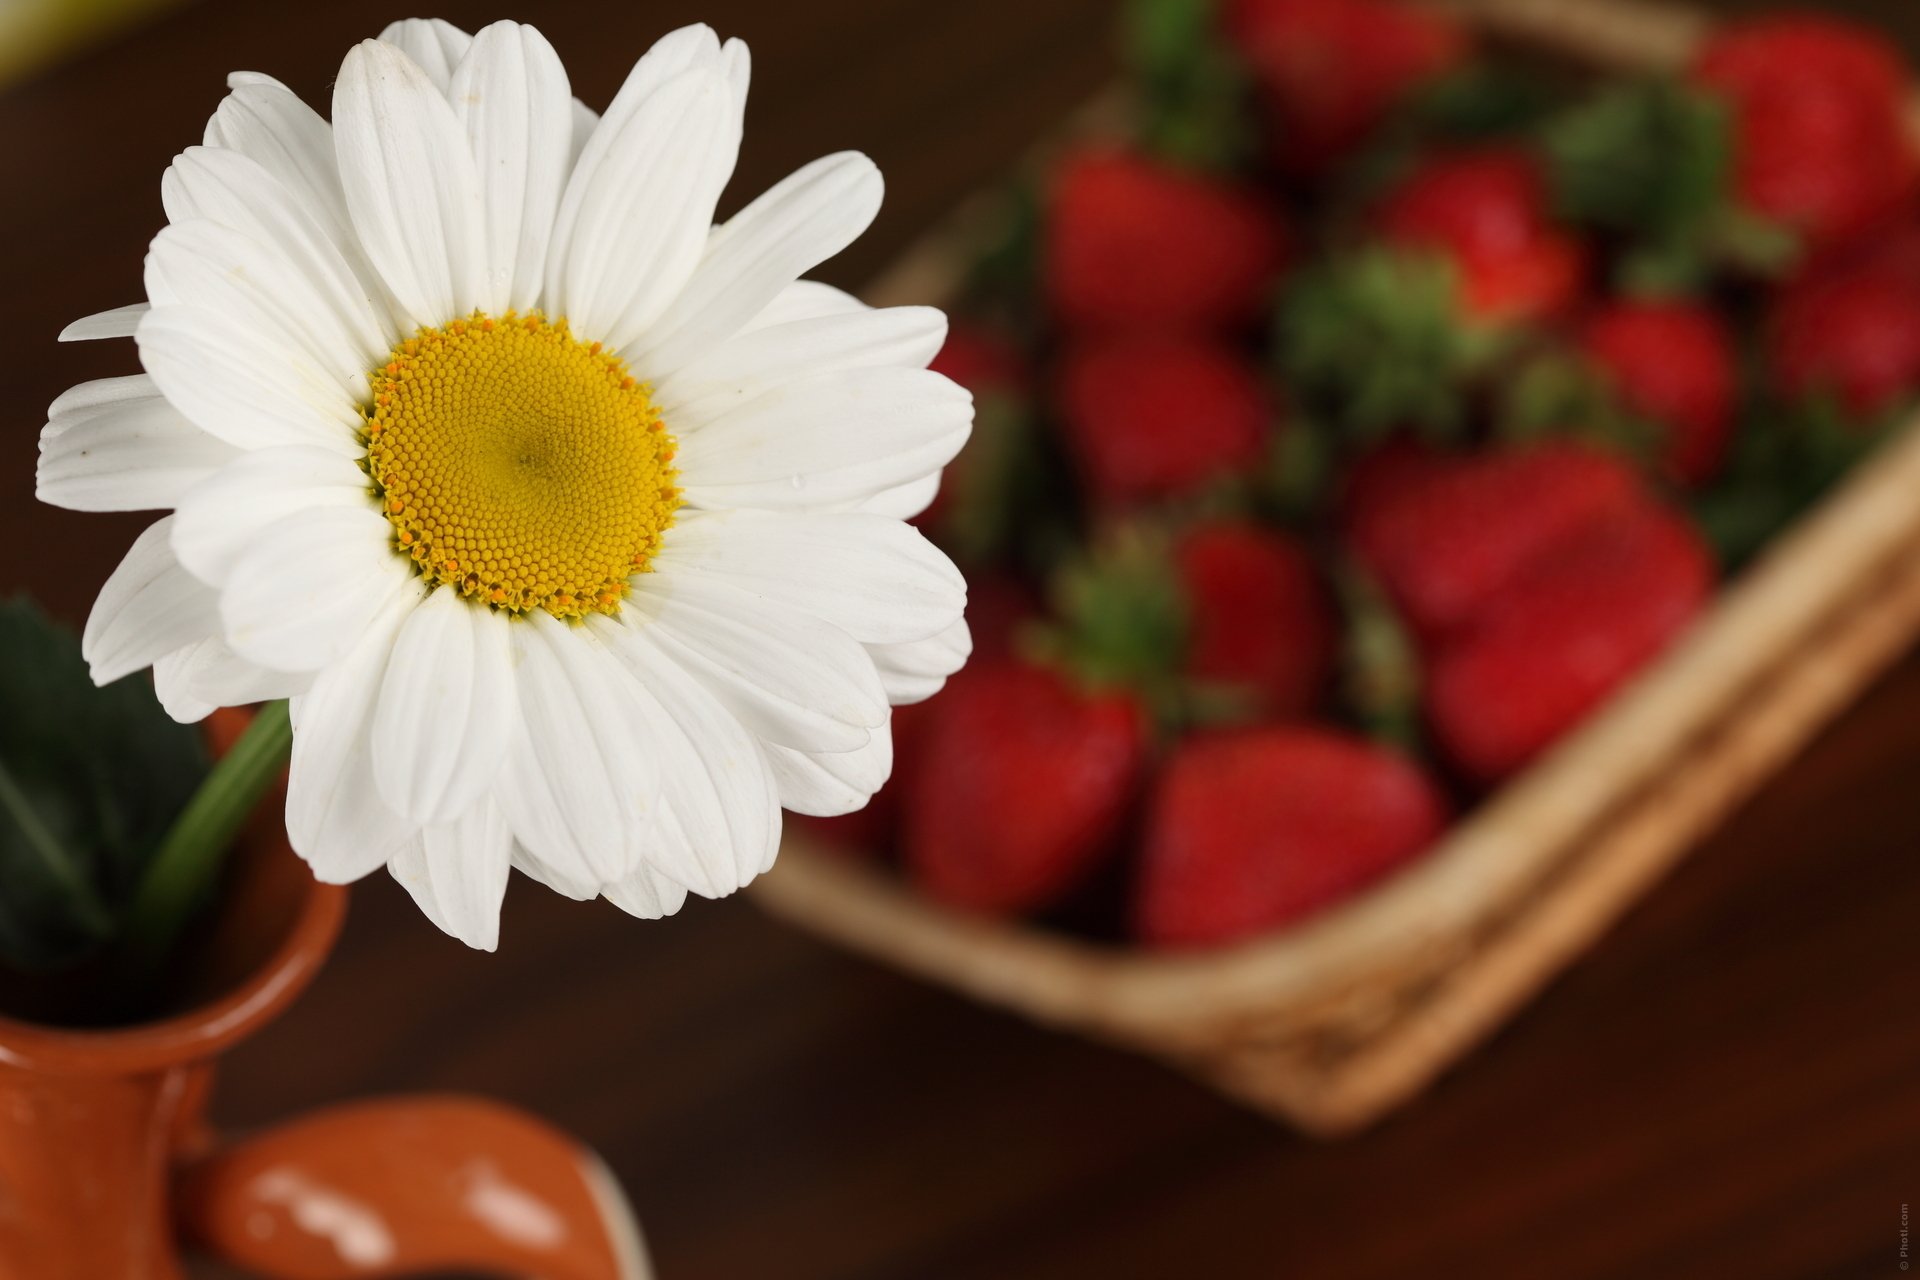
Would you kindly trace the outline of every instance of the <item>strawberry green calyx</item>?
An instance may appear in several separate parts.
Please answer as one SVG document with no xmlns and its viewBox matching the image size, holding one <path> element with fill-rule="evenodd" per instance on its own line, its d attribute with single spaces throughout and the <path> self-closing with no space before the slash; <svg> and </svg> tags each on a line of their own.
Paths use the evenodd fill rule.
<svg viewBox="0 0 1920 1280">
<path fill-rule="evenodd" d="M 1341 564 L 1333 577 L 1346 626 L 1342 666 L 1342 693 L 1365 735 L 1417 758 L 1421 750 L 1421 662 L 1412 638 L 1382 589 L 1357 562 L 1349 560 Z"/>
<path fill-rule="evenodd" d="M 1084 557 L 1061 568 L 1053 581 L 1051 595 L 1056 624 L 1035 633 L 1036 654 L 1090 689 L 1130 688 L 1140 694 L 1161 724 L 1178 719 L 1182 699 L 1177 676 L 1188 635 L 1187 601 L 1174 572 L 1169 531 L 1154 522 L 1139 521 L 1118 527 Z"/>
<path fill-rule="evenodd" d="M 1373 246 L 1299 274 L 1283 298 L 1276 328 L 1275 364 L 1311 419 L 1324 425 L 1343 451 L 1352 452 L 1405 429 L 1437 443 L 1460 440 L 1467 430 L 1470 388 L 1509 346 L 1513 336 L 1501 328 L 1477 324 L 1464 318 L 1457 271 L 1444 257 Z"/>
<path fill-rule="evenodd" d="M 1147 152 L 1180 165 L 1202 171 L 1231 172 L 1243 168 L 1256 149 L 1248 109 L 1249 81 L 1243 67 L 1220 35 L 1214 0 L 1129 0 L 1123 17 L 1124 55 L 1137 96 L 1139 142 Z"/>
<path fill-rule="evenodd" d="M 1496 419 L 1497 435 L 1516 444 L 1552 438 L 1572 439 L 1614 450 L 1642 464 L 1652 462 L 1660 436 L 1658 427 L 1630 412 L 1599 369 L 1576 353 L 1558 349 L 1542 349 L 1523 361 L 1502 388 Z"/>
<path fill-rule="evenodd" d="M 1733 186 L 1733 123 L 1727 105 L 1710 94 L 1665 78 L 1612 85 L 1548 121 L 1541 131 L 1557 213 L 1575 225 L 1628 241 L 1618 269 L 1621 288 L 1635 293 L 1694 289 L 1718 267 L 1731 267 L 1746 274 L 1778 275 L 1797 257 L 1798 241 L 1788 230 L 1739 206 Z"/>
</svg>

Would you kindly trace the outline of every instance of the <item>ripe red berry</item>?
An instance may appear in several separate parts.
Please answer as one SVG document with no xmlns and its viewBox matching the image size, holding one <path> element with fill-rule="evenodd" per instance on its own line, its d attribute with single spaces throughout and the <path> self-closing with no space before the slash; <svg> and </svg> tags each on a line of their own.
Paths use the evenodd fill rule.
<svg viewBox="0 0 1920 1280">
<path fill-rule="evenodd" d="M 1376 0 L 1230 0 L 1222 14 L 1224 28 L 1242 55 L 1274 120 L 1275 150 L 1283 167 L 1294 173 L 1317 174 L 1361 145 L 1385 117 L 1418 89 L 1458 66 L 1468 54 L 1468 41 L 1458 24 L 1437 10 Z"/>
<path fill-rule="evenodd" d="M 1248 521 L 1217 521 L 1196 526 L 1184 533 L 1173 552 L 1186 603 L 1187 639 L 1182 673 L 1194 680 L 1231 689 L 1251 698 L 1251 709 L 1270 717 L 1293 718 L 1309 715 L 1324 693 L 1335 655 L 1337 623 L 1328 593 L 1304 548 L 1284 534 Z"/>
<path fill-rule="evenodd" d="M 1775 389 L 1795 400 L 1831 393 L 1850 416 L 1870 420 L 1920 390 L 1920 287 L 1893 272 L 1815 269 L 1782 291 L 1772 311 L 1767 341 L 1769 375 Z"/>
<path fill-rule="evenodd" d="M 1625 461 L 1611 453 L 1573 442 L 1560 441 L 1472 456 L 1440 456 L 1424 471 L 1380 492 L 1374 503 L 1353 509 L 1348 538 L 1407 620 L 1422 637 L 1432 641 L 1458 629 L 1498 598 L 1521 572 L 1546 549 L 1612 511 L 1631 505 L 1641 492 L 1640 482 Z"/>
<path fill-rule="evenodd" d="M 1575 726 L 1672 641 L 1697 614 L 1712 590 L 1712 560 L 1697 532 L 1678 515 L 1644 499 L 1593 522 L 1534 561 L 1468 627 L 1440 648 L 1429 664 L 1426 705 L 1434 737 L 1465 775 L 1483 784 L 1494 784 L 1518 771 Z"/>
<path fill-rule="evenodd" d="M 1628 412 L 1663 431 L 1658 454 L 1663 471 L 1687 486 L 1700 486 L 1718 472 L 1725 458 L 1734 421 L 1736 381 L 1734 342 L 1723 319 L 1708 306 L 1684 300 L 1614 302 L 1594 310 L 1582 325 L 1577 343 L 1603 374 Z"/>
<path fill-rule="evenodd" d="M 1531 153 L 1500 145 L 1428 158 L 1392 191 L 1376 210 L 1379 232 L 1390 245 L 1442 254 L 1458 271 L 1462 303 L 1469 318 L 1491 323 L 1544 320 L 1564 313 L 1577 301 L 1585 284 L 1585 253 L 1579 241 L 1551 220 L 1542 168 Z"/>
<path fill-rule="evenodd" d="M 1883 223 L 1903 206 L 1913 191 L 1916 157 L 1903 121 L 1907 76 L 1896 47 L 1877 33 L 1817 13 L 1798 13 L 1761 18 L 1727 27 L 1708 41 L 1694 67 L 1694 80 L 1731 103 L 1735 122 L 1735 183 L 1740 199 L 1751 210 L 1803 232 L 1816 246 L 1841 240 Z"/>
<path fill-rule="evenodd" d="M 904 852 L 912 880 L 925 894 L 950 905 L 980 912 L 1013 913 L 1044 907 L 1075 886 L 1112 841 L 1132 798 L 1146 748 L 1145 716 L 1130 695 L 1086 693 L 1052 670 L 1012 661 L 972 665 L 957 676 L 929 707 L 905 797 Z"/>
<path fill-rule="evenodd" d="M 1047 294 L 1057 315 L 1071 327 L 1088 330 L 1217 331 L 1251 321 L 1265 312 L 1287 252 L 1288 236 L 1277 210 L 1243 188 L 1125 152 L 1096 150 L 1069 158 L 1054 175 L 1047 214 L 1043 269 Z"/>
<path fill-rule="evenodd" d="M 1161 948 L 1227 944 L 1278 928 L 1348 897 L 1428 848 L 1445 826 L 1446 805 L 1432 782 L 1406 759 L 1358 738 L 1323 729 L 1272 727 L 1188 739 L 1177 747 L 1162 771 L 1150 800 L 1134 914 L 1135 930 L 1142 941 Z"/>
<path fill-rule="evenodd" d="M 1274 411 L 1260 377 L 1242 356 L 1225 346 L 1191 338 L 1139 335 L 1082 343 L 1062 356 L 1059 375 L 1059 408 L 1069 451 L 1096 505 L 1119 507 L 1191 494 L 1219 479 L 1257 466 L 1264 458 Z"/>
</svg>

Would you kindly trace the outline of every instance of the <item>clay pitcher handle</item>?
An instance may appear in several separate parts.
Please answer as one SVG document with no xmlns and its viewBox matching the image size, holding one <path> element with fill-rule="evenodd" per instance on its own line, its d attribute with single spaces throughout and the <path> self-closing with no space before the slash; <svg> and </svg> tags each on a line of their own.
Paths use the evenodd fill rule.
<svg viewBox="0 0 1920 1280">
<path fill-rule="evenodd" d="M 618 1185 L 595 1155 L 576 1141 L 523 1112 L 481 1099 L 428 1095 L 356 1103 L 320 1111 L 215 1150 L 183 1173 L 176 1204 L 183 1233 L 196 1247 L 250 1272 L 280 1280 L 344 1280 L 469 1270 L 540 1280 L 644 1280 L 651 1275 L 635 1223 Z"/>
</svg>

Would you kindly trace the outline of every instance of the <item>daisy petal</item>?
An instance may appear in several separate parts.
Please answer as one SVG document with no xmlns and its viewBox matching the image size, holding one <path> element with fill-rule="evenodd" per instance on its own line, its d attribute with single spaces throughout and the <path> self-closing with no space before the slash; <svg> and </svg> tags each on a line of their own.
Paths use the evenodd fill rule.
<svg viewBox="0 0 1920 1280">
<path fill-rule="evenodd" d="M 591 878 L 580 878 L 562 871 L 536 857 L 516 840 L 512 855 L 512 866 L 545 887 L 577 901 L 591 901 L 600 895 L 602 887 L 600 882 Z"/>
<path fill-rule="evenodd" d="M 756 315 L 740 331 L 741 335 L 772 326 L 797 321 L 860 313 L 871 308 L 850 293 L 821 282 L 801 279 L 787 285 Z"/>
<path fill-rule="evenodd" d="M 700 354 L 672 373 L 657 378 L 655 400 L 664 418 L 681 431 L 702 424 L 786 381 L 826 372 L 877 367 L 924 368 L 943 344 L 947 328 L 944 314 L 930 307 L 864 308 L 850 313 L 792 321 L 743 333 Z"/>
<path fill-rule="evenodd" d="M 267 527 L 293 513 L 320 506 L 367 508 L 371 505 L 366 478 L 353 462 L 328 450 L 295 444 L 245 452 L 181 496 L 174 526 L 173 547 L 183 564 L 209 585 L 224 586 L 238 561 Z"/>
<path fill-rule="evenodd" d="M 688 891 L 646 865 L 627 876 L 604 887 L 604 896 L 623 911 L 637 918 L 645 920 L 661 919 L 677 913 L 685 903 Z"/>
<path fill-rule="evenodd" d="M 589 624 L 625 663 L 658 706 L 659 713 L 648 732 L 662 769 L 662 806 L 676 818 L 671 830 L 655 832 L 646 849 L 646 860 L 676 882 L 709 898 L 730 893 L 756 874 L 769 849 L 778 845 L 779 806 L 770 773 L 755 739 L 717 699 L 648 640 L 643 629 L 623 627 L 609 618 L 594 618 Z"/>
<path fill-rule="evenodd" d="M 949 677 L 964 665 L 972 650 L 970 629 L 963 618 L 935 637 L 903 644 L 867 646 L 892 705 L 904 705 L 923 701 L 939 691 Z"/>
<path fill-rule="evenodd" d="M 557 216 L 546 276 L 549 310 L 567 316 L 574 333 L 618 349 L 646 328 L 684 284 L 697 263 L 722 188 L 731 172 L 740 139 L 725 80 L 719 70 L 693 69 L 670 79 L 622 119 L 611 110 L 592 134 L 570 178 Z"/>
<path fill-rule="evenodd" d="M 105 511 L 171 508 L 190 488 L 239 455 L 234 447 L 200 430 L 166 402 L 149 380 L 142 378 L 148 393 L 93 408 L 51 414 L 41 437 L 35 495 L 42 501 L 75 510 Z"/>
<path fill-rule="evenodd" d="M 443 95 L 449 90 L 455 69 L 466 55 L 474 37 L 445 20 L 412 18 L 391 22 L 378 36 L 379 41 L 397 48 L 417 65 Z"/>
<path fill-rule="evenodd" d="M 328 240 L 352 260 L 357 254 L 336 160 L 331 125 L 287 87 L 270 77 L 248 74 L 229 78 L 230 91 L 208 123 L 204 139 L 206 147 L 244 156 L 267 173 L 289 194 L 293 206 L 306 211 L 322 229 Z"/>
<path fill-rule="evenodd" d="M 922 514 L 931 506 L 939 491 L 943 472 L 936 471 L 931 474 L 914 481 L 881 491 L 850 505 L 848 509 L 861 513 L 886 516 L 898 520 L 910 520 Z"/>
<path fill-rule="evenodd" d="M 512 629 L 517 653 L 518 719 L 499 795 L 521 845 L 568 880 L 602 884 L 622 878 L 633 870 L 658 791 L 658 765 L 640 731 L 650 709 L 633 679 L 590 629 L 571 627 L 537 609 Z"/>
<path fill-rule="evenodd" d="M 410 895 L 419 909 L 436 928 L 450 936 L 455 936 L 441 910 L 428 866 L 423 833 L 417 833 L 392 853 L 387 863 L 388 872 Z"/>
<path fill-rule="evenodd" d="M 191 306 L 161 306 L 148 313 L 136 335 L 142 363 L 171 404 L 203 430 L 243 449 L 300 444 L 314 445 L 351 458 L 365 452 L 354 436 L 362 419 L 347 389 L 298 353 L 219 311 Z"/>
<path fill-rule="evenodd" d="M 226 640 L 238 655 L 258 665 L 289 672 L 322 670 L 347 655 L 390 598 L 413 580 L 410 568 L 390 547 L 391 526 L 369 507 L 318 506 L 294 513 L 264 528 L 233 564 L 220 593 L 220 614 Z"/>
<path fill-rule="evenodd" d="M 313 682 L 312 673 L 284 673 L 261 668 L 238 657 L 219 636 L 211 636 L 197 643 L 169 654 L 154 662 L 154 683 L 159 700 L 173 718 L 184 723 L 199 720 L 216 707 L 243 705 L 292 697 L 306 692 Z"/>
<path fill-rule="evenodd" d="M 852 513 L 780 513 L 740 510 L 689 513 L 678 521 L 656 562 L 661 571 L 685 571 L 725 582 L 751 594 L 824 619 L 863 644 L 889 644 L 920 640 L 943 631 L 963 615 L 966 597 L 965 579 L 946 557 L 910 525 L 881 516 Z"/>
<path fill-rule="evenodd" d="M 438 912 L 429 914 L 443 931 L 477 949 L 491 951 L 497 948 L 501 910 L 513 846 L 512 832 L 498 805 L 487 799 L 473 805 L 455 822 L 425 828 L 421 835 L 429 881 Z"/>
<path fill-rule="evenodd" d="M 387 805 L 427 827 L 451 823 L 481 803 L 505 760 L 512 725 L 514 679 L 505 614 L 465 602 L 450 588 L 433 590 L 403 625 L 388 664 L 373 725 L 373 764 Z"/>
<path fill-rule="evenodd" d="M 886 722 L 886 698 L 869 656 L 851 637 L 815 617 L 692 573 L 651 573 L 636 579 L 623 622 L 640 631 L 663 653 L 700 682 L 753 732 L 764 739 L 807 750 L 843 751 L 865 746 L 870 729 Z"/>
<path fill-rule="evenodd" d="M 328 883 L 349 883 L 376 869 L 413 837 L 418 829 L 383 803 L 371 768 L 371 722 L 374 703 L 397 631 L 422 596 L 416 580 L 406 580 L 387 598 L 343 658 L 320 673 L 306 693 L 290 699 L 294 736 L 287 797 L 287 829 L 294 848 L 311 865 L 317 878 Z"/>
<path fill-rule="evenodd" d="M 894 758 L 891 725 L 873 731 L 868 746 L 845 753 L 805 753 L 772 744 L 762 744 L 779 790 L 779 804 L 794 812 L 821 817 L 837 816 L 862 809 L 891 776 Z"/>
<path fill-rule="evenodd" d="M 89 315 L 72 322 L 61 331 L 57 340 L 62 342 L 94 340 L 112 338 L 131 337 L 137 329 L 140 319 L 148 309 L 149 303 L 140 302 Z"/>
<path fill-rule="evenodd" d="M 145 265 L 150 296 L 219 311 L 274 343 L 292 350 L 362 400 L 369 394 L 366 370 L 383 361 L 389 348 L 368 310 L 341 292 L 329 297 L 325 276 L 316 278 L 285 255 L 261 245 L 246 234 L 205 219 L 192 219 L 165 227 L 153 241 Z"/>
<path fill-rule="evenodd" d="M 682 436 L 677 460 L 687 501 L 696 507 L 810 507 L 855 501 L 926 476 L 946 464 L 964 444 L 971 426 L 972 404 L 969 394 L 942 376 L 925 370 L 871 369 L 836 372 L 790 381 Z"/>
<path fill-rule="evenodd" d="M 532 309 L 538 301 L 550 232 L 568 167 L 573 121 L 571 96 L 566 72 L 553 48 L 536 29 L 504 20 L 482 29 L 453 73 L 449 96 L 470 141 L 480 185 L 486 269 L 480 306 L 491 313 Z"/>
<path fill-rule="evenodd" d="M 480 304 L 485 245 L 479 185 L 465 132 L 442 91 L 422 69 L 396 47 L 377 41 L 362 41 L 343 62 L 333 95 L 334 139 L 350 218 L 369 259 L 415 325 L 430 327 L 469 313 Z"/>
<path fill-rule="evenodd" d="M 165 517 L 144 529 L 102 587 L 82 634 L 82 651 L 96 684 L 104 685 L 150 665 L 163 656 L 212 635 L 219 628 L 213 593 L 177 563 L 169 546 L 172 517 Z"/>
<path fill-rule="evenodd" d="M 653 377 L 676 370 L 696 354 L 734 335 L 801 274 L 843 250 L 870 225 L 880 206 L 884 186 L 877 167 L 863 154 L 848 152 L 826 157 L 805 166 L 767 191 L 709 236 L 701 262 L 686 286 L 641 340 L 621 353 Z"/>
</svg>

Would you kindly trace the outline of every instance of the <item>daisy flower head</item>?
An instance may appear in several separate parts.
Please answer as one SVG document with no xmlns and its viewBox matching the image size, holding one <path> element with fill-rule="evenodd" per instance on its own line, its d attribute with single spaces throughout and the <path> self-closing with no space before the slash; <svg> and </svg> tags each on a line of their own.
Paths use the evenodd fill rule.
<svg viewBox="0 0 1920 1280">
<path fill-rule="evenodd" d="M 533 27 L 502 21 L 471 35 L 438 20 L 406 20 L 348 52 L 334 87 L 330 122 L 269 76 L 237 73 L 198 145 L 177 156 L 162 182 L 167 225 L 145 259 L 146 302 L 77 321 L 63 339 L 134 337 L 144 373 L 77 385 L 51 406 L 39 463 L 38 496 L 76 510 L 163 510 L 105 584 L 82 638 L 96 681 L 150 667 L 168 711 L 188 721 L 219 707 L 287 697 L 294 729 L 286 818 L 293 845 L 322 880 L 347 883 L 386 865 L 440 928 L 490 949 L 510 867 L 577 899 L 602 895 L 641 918 L 737 889 L 772 863 L 784 808 L 822 816 L 859 808 L 891 772 L 890 706 L 930 696 L 969 654 L 961 575 L 910 526 L 972 425 L 968 394 L 925 367 L 944 339 L 945 318 L 929 307 L 875 309 L 803 275 L 856 239 L 877 213 L 883 183 L 866 157 L 846 152 L 808 164 L 715 226 L 739 145 L 750 68 L 746 48 L 699 25 L 668 34 L 641 58 L 601 116 L 574 99 L 560 58 Z"/>
</svg>

